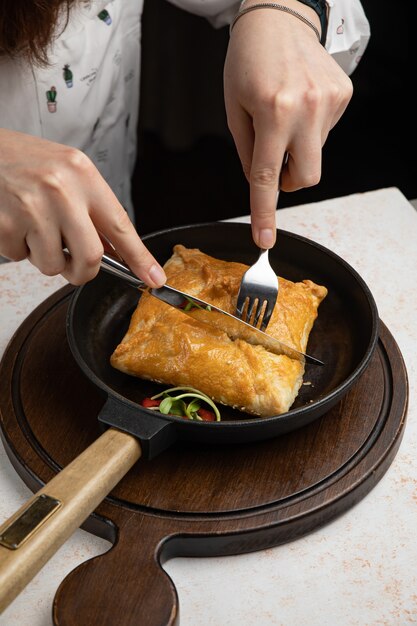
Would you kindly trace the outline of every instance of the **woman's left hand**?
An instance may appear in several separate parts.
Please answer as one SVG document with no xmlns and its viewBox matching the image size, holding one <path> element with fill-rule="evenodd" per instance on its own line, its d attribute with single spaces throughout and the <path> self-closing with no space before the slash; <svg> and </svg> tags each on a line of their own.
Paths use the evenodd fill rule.
<svg viewBox="0 0 417 626">
<path fill-rule="evenodd" d="M 318 184 L 321 176 L 321 151 L 329 133 L 343 114 L 352 96 L 352 81 L 319 42 L 313 30 L 293 15 L 275 9 L 257 9 L 243 16 L 236 22 L 231 35 L 224 70 L 225 103 L 229 128 L 233 136 L 245 175 L 250 183 L 250 197 L 253 237 L 259 247 L 270 248 L 275 242 L 276 223 L 275 218 L 278 187 L 287 192 Z M 312 9 L 294 0 L 286 0 L 285 4 L 301 13 L 320 27 L 318 17 Z M 250 6 L 251 0 L 245 6 Z"/>
</svg>

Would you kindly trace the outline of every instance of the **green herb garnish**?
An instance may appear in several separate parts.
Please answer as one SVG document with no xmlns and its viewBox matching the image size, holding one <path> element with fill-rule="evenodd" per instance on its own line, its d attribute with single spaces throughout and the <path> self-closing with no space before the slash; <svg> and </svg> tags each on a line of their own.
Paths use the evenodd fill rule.
<svg viewBox="0 0 417 626">
<path fill-rule="evenodd" d="M 159 406 L 149 407 L 153 410 L 157 410 L 164 414 L 169 414 L 177 416 L 186 417 L 191 420 L 206 421 L 197 412 L 202 409 L 201 402 L 206 403 L 214 413 L 215 417 L 215 421 L 221 421 L 221 416 L 217 407 L 210 397 L 195 388 L 186 386 L 180 386 L 167 389 L 151 397 L 151 400 L 157 400 L 162 398 Z"/>
<path fill-rule="evenodd" d="M 209 305 L 203 306 L 201 305 L 189 298 L 185 298 L 189 301 L 188 302 L 184 308 L 182 309 L 187 312 L 193 309 L 199 309 L 204 310 L 211 311 L 211 306 Z"/>
</svg>

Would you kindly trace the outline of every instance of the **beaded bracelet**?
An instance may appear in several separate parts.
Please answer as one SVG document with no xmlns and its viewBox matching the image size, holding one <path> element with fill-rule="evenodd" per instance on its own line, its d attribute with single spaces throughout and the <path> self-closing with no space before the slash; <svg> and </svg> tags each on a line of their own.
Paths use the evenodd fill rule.
<svg viewBox="0 0 417 626">
<path fill-rule="evenodd" d="M 265 2 L 252 5 L 250 7 L 241 9 L 237 14 L 232 22 L 230 26 L 230 33 L 231 33 L 237 21 L 245 14 L 257 9 L 268 8 L 277 10 L 285 12 L 297 18 L 307 25 L 313 30 L 317 37 L 319 42 L 321 42 L 321 39 L 319 31 L 314 24 L 303 15 L 292 9 L 286 6 L 275 3 L 270 3 Z"/>
</svg>

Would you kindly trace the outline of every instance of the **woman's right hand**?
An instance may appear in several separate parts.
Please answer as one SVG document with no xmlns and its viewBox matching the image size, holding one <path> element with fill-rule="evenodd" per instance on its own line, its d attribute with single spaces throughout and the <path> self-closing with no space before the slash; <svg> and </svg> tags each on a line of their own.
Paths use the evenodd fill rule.
<svg viewBox="0 0 417 626">
<path fill-rule="evenodd" d="M 18 261 L 26 258 L 44 274 L 51 276 L 61 274 L 72 284 L 80 285 L 94 278 L 99 271 L 103 248 L 99 233 L 109 240 L 134 273 L 151 287 L 160 287 L 166 280 L 164 271 L 144 245 L 123 207 L 89 158 L 80 150 L 26 134 L 0 128 L 0 254 L 14 261 Z M 64 253 L 63 248 L 68 248 L 69 254 Z"/>
</svg>

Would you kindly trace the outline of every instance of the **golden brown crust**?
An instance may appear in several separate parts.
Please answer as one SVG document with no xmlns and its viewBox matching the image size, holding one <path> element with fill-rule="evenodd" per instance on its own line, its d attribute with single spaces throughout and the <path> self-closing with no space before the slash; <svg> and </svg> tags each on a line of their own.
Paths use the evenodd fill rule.
<svg viewBox="0 0 417 626">
<path fill-rule="evenodd" d="M 302 364 L 285 356 L 272 354 L 261 347 L 251 345 L 241 340 L 231 340 L 225 332 L 211 328 L 145 293 L 141 297 L 124 338 L 111 357 L 111 365 L 124 372 L 170 385 L 188 385 L 198 388 L 216 401 L 255 415 L 268 416 L 283 413 L 290 408 L 302 383 L 304 368 Z M 215 259 L 195 249 L 188 249 L 181 245 L 176 245 L 172 256 L 165 265 L 168 284 L 194 295 L 231 313 L 235 311 L 237 294 L 242 276 L 247 265 Z M 277 303 L 267 329 L 267 333 L 300 351 L 306 352 L 308 337 L 317 315 L 318 306 L 327 293 L 327 289 L 308 280 L 296 284 L 281 277 Z"/>
</svg>

